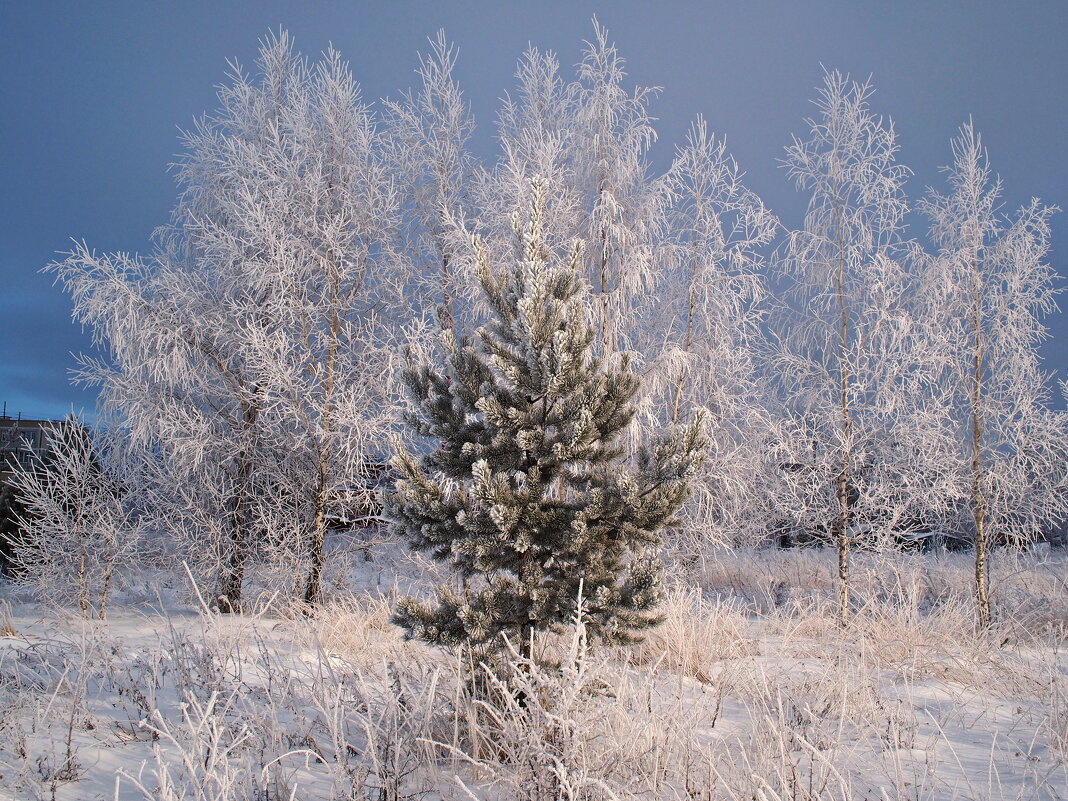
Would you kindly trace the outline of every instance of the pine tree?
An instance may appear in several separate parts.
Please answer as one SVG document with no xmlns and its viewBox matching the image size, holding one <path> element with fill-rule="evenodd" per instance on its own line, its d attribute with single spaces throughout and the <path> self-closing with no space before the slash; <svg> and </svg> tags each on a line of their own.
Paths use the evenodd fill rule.
<svg viewBox="0 0 1068 801">
<path fill-rule="evenodd" d="M 533 632 L 550 629 L 569 620 L 580 588 L 586 600 L 587 630 L 607 641 L 632 642 L 635 631 L 657 622 L 661 564 L 651 552 L 659 543 L 658 531 L 672 524 L 706 449 L 702 419 L 661 439 L 638 454 L 635 469 L 626 469 L 617 439 L 632 418 L 639 381 L 624 357 L 618 369 L 608 369 L 591 353 L 595 337 L 579 276 L 583 248 L 575 243 L 562 261 L 547 249 L 542 225 L 546 182 L 534 180 L 528 225 L 513 216 L 517 259 L 510 269 L 493 270 L 485 245 L 475 242 L 479 281 L 494 319 L 478 333 L 477 344 L 444 334 L 449 374 L 442 375 L 430 367 L 410 364 L 404 379 L 415 408 L 407 422 L 417 433 L 438 442 L 434 450 L 419 459 L 399 446 L 394 463 L 401 476 L 386 506 L 396 528 L 414 547 L 450 564 L 463 581 L 462 591 L 440 586 L 436 607 L 409 598 L 402 601 L 395 619 L 411 636 L 442 645 L 492 641 L 502 633 L 519 639 L 526 650 Z"/>
</svg>

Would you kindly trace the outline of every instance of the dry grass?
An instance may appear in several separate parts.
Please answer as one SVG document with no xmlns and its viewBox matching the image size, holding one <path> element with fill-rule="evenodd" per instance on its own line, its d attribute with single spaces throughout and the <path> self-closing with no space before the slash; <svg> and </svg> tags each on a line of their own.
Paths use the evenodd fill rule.
<svg viewBox="0 0 1068 801">
<path fill-rule="evenodd" d="M 698 588 L 677 586 L 667 589 L 660 611 L 664 617 L 663 622 L 646 634 L 643 642 L 632 649 L 630 656 L 635 662 L 677 672 L 709 684 L 722 660 L 735 659 L 759 653 L 758 643 L 753 635 L 753 626 L 742 605 L 734 601 L 716 602 L 706 599 Z"/>
<path fill-rule="evenodd" d="M 271 801 L 286 799 L 529 799 L 533 801 L 624 799 L 1061 799 L 1068 793 L 1068 655 L 1064 648 L 1065 562 L 1035 555 L 998 556 L 993 579 L 999 621 L 990 633 L 973 629 L 967 556 L 859 555 L 854 562 L 857 605 L 852 626 L 844 631 L 835 623 L 833 554 L 813 551 L 712 554 L 682 571 L 664 599 L 664 623 L 635 648 L 588 648 L 580 622 L 565 636 L 544 637 L 534 665 L 517 657 L 490 667 L 404 640 L 390 621 L 395 593 L 370 592 L 329 602 L 312 619 L 271 606 L 252 618 L 230 619 L 211 615 L 131 618 L 118 608 L 108 624 L 14 616 L 22 635 L 7 638 L 0 650 L 0 791 L 16 798 Z"/>
<path fill-rule="evenodd" d="M 7 601 L 0 600 L 0 637 L 16 637 L 18 633 L 13 622 L 11 606 Z"/>
</svg>

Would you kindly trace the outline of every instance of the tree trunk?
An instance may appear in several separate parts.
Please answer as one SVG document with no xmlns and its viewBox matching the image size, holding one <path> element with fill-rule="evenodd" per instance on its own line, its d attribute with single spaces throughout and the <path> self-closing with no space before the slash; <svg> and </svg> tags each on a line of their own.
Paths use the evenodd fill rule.
<svg viewBox="0 0 1068 801">
<path fill-rule="evenodd" d="M 239 613 L 241 609 L 242 592 L 248 548 L 248 518 L 247 487 L 251 472 L 251 461 L 243 455 L 237 467 L 237 493 L 230 518 L 228 551 L 224 556 L 219 595 L 216 606 L 217 610 L 223 613 Z"/>
<path fill-rule="evenodd" d="M 978 622 L 980 629 L 985 630 L 991 626 L 991 612 L 988 591 L 987 538 L 984 509 L 980 506 L 976 513 L 975 571 L 975 579 Z"/>
<path fill-rule="evenodd" d="M 1068 548 L 1068 522 L 1062 520 L 1050 530 L 1049 541 L 1051 549 L 1064 549 Z"/>
<path fill-rule="evenodd" d="M 106 564 L 100 603 L 98 611 L 98 618 L 104 621 L 106 614 L 106 609 L 109 597 L 110 587 L 113 573 L 114 561 L 109 554 Z"/>
<path fill-rule="evenodd" d="M 249 544 L 249 507 L 250 483 L 252 475 L 252 460 L 247 450 L 243 450 L 237 459 L 236 492 L 230 522 L 230 547 L 225 559 L 227 563 L 222 569 L 221 586 L 217 606 L 218 611 L 225 613 L 239 613 L 241 609 L 242 590 Z M 254 400 L 244 405 L 242 436 L 249 437 L 258 418 L 260 386 L 256 385 L 252 389 Z"/>
<path fill-rule="evenodd" d="M 842 238 L 842 219 L 840 206 L 836 205 L 835 215 L 838 232 L 838 245 L 839 251 L 836 289 L 840 308 L 840 349 L 839 354 L 840 388 L 840 406 L 845 446 L 840 470 L 836 483 L 838 506 L 835 537 L 838 559 L 839 595 L 839 622 L 842 627 L 848 626 L 850 615 L 849 554 L 850 538 L 850 465 L 852 453 L 853 420 L 849 394 L 851 376 L 849 366 L 849 312 L 845 291 L 845 248 Z"/>
<path fill-rule="evenodd" d="M 982 295 L 980 291 L 982 280 L 977 244 L 972 260 L 973 277 L 975 281 L 973 307 L 973 336 L 971 404 L 972 420 L 972 494 L 973 512 L 976 529 L 975 554 L 975 587 L 979 628 L 985 630 L 991 625 L 991 613 L 988 589 L 988 565 L 987 503 L 984 494 L 982 452 L 984 427 L 983 414 L 983 372 L 984 352 L 982 334 Z"/>
<path fill-rule="evenodd" d="M 844 469 L 838 480 L 838 493 L 839 515 L 835 524 L 834 539 L 837 550 L 837 557 L 839 588 L 839 624 L 844 627 L 849 624 L 850 610 L 849 549 L 850 544 L 849 533 L 849 511 L 848 482 Z"/>
<path fill-rule="evenodd" d="M 599 280 L 600 292 L 599 299 L 601 310 L 600 330 L 602 343 L 602 357 L 606 359 L 611 351 L 608 324 L 609 309 L 608 298 L 609 277 L 608 272 L 608 252 L 607 237 L 603 227 L 600 233 L 601 245 L 601 254 L 599 274 Z"/>
<path fill-rule="evenodd" d="M 974 521 L 976 529 L 975 550 L 975 589 L 977 606 L 978 624 L 980 629 L 988 629 L 991 623 L 991 614 L 988 590 L 988 546 L 986 505 L 982 485 L 982 460 L 981 456 L 982 424 L 979 405 L 981 397 L 981 353 L 977 350 L 975 356 L 975 372 L 973 377 L 972 442 L 972 497 Z"/>
<path fill-rule="evenodd" d="M 321 599 L 321 582 L 322 572 L 325 560 L 325 537 L 326 527 L 325 512 L 327 467 L 325 454 L 321 454 L 319 465 L 319 481 L 315 503 L 311 564 L 309 571 L 303 601 L 309 606 L 317 606 Z"/>
<path fill-rule="evenodd" d="M 456 321 L 452 306 L 453 304 L 450 286 L 450 279 L 449 268 L 450 262 L 448 254 L 444 252 L 445 244 L 441 244 L 442 250 L 441 288 L 443 300 L 441 310 L 441 316 L 440 323 L 442 328 L 451 332 L 456 337 Z"/>
<path fill-rule="evenodd" d="M 691 263 L 691 272 L 688 296 L 686 334 L 684 344 L 684 353 L 689 354 L 693 344 L 694 324 L 694 319 L 696 311 L 696 281 L 698 261 L 698 256 L 695 249 Z M 687 371 L 684 367 L 679 373 L 676 383 L 675 394 L 671 419 L 671 424 L 674 425 L 678 422 L 682 392 Z"/>
<path fill-rule="evenodd" d="M 224 567 L 222 576 L 217 608 L 219 612 L 238 614 L 241 610 L 241 599 L 245 567 L 247 544 L 243 525 L 236 522 L 231 524 L 230 535 L 230 545 L 227 563 Z"/>
<path fill-rule="evenodd" d="M 83 619 L 89 619 L 89 605 L 88 600 L 86 556 L 83 548 L 82 553 L 80 554 L 78 578 L 79 582 L 79 603 L 81 612 Z"/>
<path fill-rule="evenodd" d="M 533 645 L 534 635 L 534 626 L 532 622 L 522 628 L 521 631 L 520 655 L 524 660 L 533 661 L 534 655 Z"/>
<path fill-rule="evenodd" d="M 303 600 L 309 607 L 318 605 L 321 599 L 321 580 L 325 560 L 326 504 L 329 483 L 333 422 L 333 396 L 335 381 L 335 369 L 341 329 L 340 304 L 340 286 L 335 263 L 332 256 L 327 263 L 331 291 L 330 336 L 326 357 L 324 385 L 324 402 L 322 414 L 322 440 L 319 444 L 318 463 L 318 472 L 314 510 L 311 561 Z M 447 291 L 447 270 L 448 262 L 446 257 L 443 263 L 443 291 Z M 448 295 L 446 295 L 446 309 L 448 305 Z"/>
</svg>

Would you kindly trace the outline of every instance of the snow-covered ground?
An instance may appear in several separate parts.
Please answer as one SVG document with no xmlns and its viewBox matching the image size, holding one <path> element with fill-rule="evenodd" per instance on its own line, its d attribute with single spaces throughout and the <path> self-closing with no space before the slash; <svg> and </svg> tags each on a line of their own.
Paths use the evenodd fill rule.
<svg viewBox="0 0 1068 801">
<path fill-rule="evenodd" d="M 595 799 L 1068 799 L 1068 556 L 997 553 L 992 575 L 997 623 L 986 635 L 973 631 L 969 556 L 861 555 L 855 561 L 857 610 L 846 631 L 834 622 L 834 553 L 813 550 L 724 553 L 673 565 L 663 624 L 638 647 L 586 649 L 575 630 L 541 641 L 542 665 L 482 670 L 473 686 L 466 658 L 402 640 L 389 618 L 396 595 L 426 584 L 432 574 L 390 558 L 398 552 L 384 546 L 370 563 L 355 555 L 345 577 L 336 572 L 332 601 L 313 619 L 284 614 L 276 605 L 244 618 L 202 614 L 183 574 L 146 574 L 124 592 L 105 621 L 83 621 L 76 611 L 50 608 L 5 587 L 0 614 L 0 749 L 0 798 L 213 800 L 466 798 Z"/>
</svg>

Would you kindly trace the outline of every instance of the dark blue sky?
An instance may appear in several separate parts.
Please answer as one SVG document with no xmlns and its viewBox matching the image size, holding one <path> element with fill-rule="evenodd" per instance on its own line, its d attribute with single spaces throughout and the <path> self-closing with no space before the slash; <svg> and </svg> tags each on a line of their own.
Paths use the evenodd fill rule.
<svg viewBox="0 0 1068 801">
<path fill-rule="evenodd" d="M 167 166 L 178 149 L 177 129 L 215 105 L 214 87 L 224 79 L 227 57 L 250 65 L 261 35 L 282 25 L 294 35 L 298 49 L 313 55 L 332 42 L 348 60 L 368 99 L 394 94 L 412 84 L 417 52 L 439 27 L 461 49 L 458 75 L 480 125 L 473 146 L 483 157 L 493 153 L 493 118 L 500 95 L 512 86 L 515 61 L 529 43 L 558 52 L 562 65 L 575 64 L 595 13 L 628 59 L 631 82 L 665 87 L 654 109 L 660 135 L 653 166 L 663 170 L 694 115 L 703 113 L 749 173 L 749 184 L 790 224 L 798 223 L 803 207 L 777 163 L 792 132 L 800 132 L 823 65 L 876 79 L 874 108 L 896 120 L 903 162 L 913 167 L 912 195 L 940 179 L 937 168 L 948 161 L 948 140 L 970 113 L 983 134 L 995 168 L 1005 180 L 1007 205 L 1016 206 L 1033 196 L 1068 207 L 1068 105 L 1064 101 L 1068 72 L 1068 2 L 799 0 L 711 2 L 360 2 L 60 2 L 0 0 L 0 193 L 0 400 L 26 416 L 55 415 L 93 406 L 93 397 L 68 385 L 71 354 L 89 349 L 89 338 L 69 322 L 69 301 L 37 271 L 76 237 L 101 250 L 145 251 L 153 227 L 165 221 L 176 194 Z M 1047 368 L 1068 374 L 1068 319 L 1052 319 L 1055 338 L 1044 347 Z M 1068 273 L 1068 221 L 1063 213 L 1054 219 L 1053 266 Z"/>
</svg>

